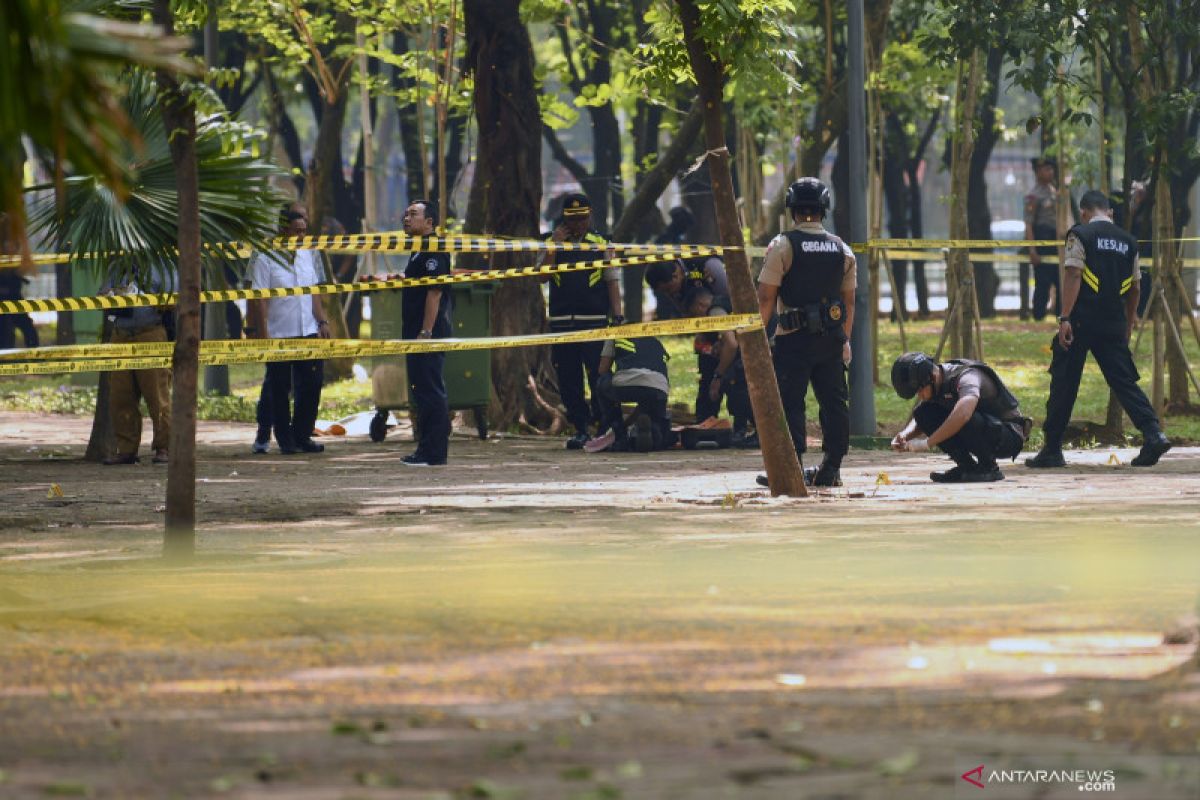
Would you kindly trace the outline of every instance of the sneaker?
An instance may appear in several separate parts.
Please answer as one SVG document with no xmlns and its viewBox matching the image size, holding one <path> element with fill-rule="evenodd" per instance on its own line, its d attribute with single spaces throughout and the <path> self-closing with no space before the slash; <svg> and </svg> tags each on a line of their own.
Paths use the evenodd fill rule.
<svg viewBox="0 0 1200 800">
<path fill-rule="evenodd" d="M 252 446 L 252 454 L 267 454 L 269 450 L 269 441 L 260 441 L 256 440 Z"/>
<path fill-rule="evenodd" d="M 748 434 L 744 432 L 735 432 L 732 437 L 731 442 L 732 447 L 742 449 L 758 449 L 760 446 L 759 438 L 756 431 Z"/>
<path fill-rule="evenodd" d="M 955 466 L 949 470 L 942 472 L 934 472 L 930 473 L 930 480 L 937 483 L 958 483 L 967 482 L 966 476 L 970 471 L 960 466 Z"/>
<path fill-rule="evenodd" d="M 840 487 L 843 485 L 840 477 L 840 469 L 822 465 L 821 467 L 805 468 L 804 475 L 806 485 L 817 487 Z"/>
<path fill-rule="evenodd" d="M 1172 445 L 1168 438 L 1159 430 L 1145 436 L 1144 443 L 1138 455 L 1131 460 L 1131 466 L 1153 466 L 1159 461 L 1160 457 L 1171 449 Z"/>
<path fill-rule="evenodd" d="M 1066 463 L 1061 448 L 1054 448 L 1044 447 L 1034 456 L 1026 459 L 1025 463 L 1027 467 L 1038 469 L 1045 468 L 1054 468 L 1065 467 Z"/>
<path fill-rule="evenodd" d="M 119 454 L 106 458 L 102 461 L 102 465 L 130 465 L 138 463 L 138 458 L 136 454 Z"/>
<path fill-rule="evenodd" d="M 165 464 L 169 462 L 168 449 L 157 449 L 152 458 L 152 463 L 157 464 Z"/>
<path fill-rule="evenodd" d="M 653 424 L 650 418 L 644 414 L 640 414 L 635 419 L 629 430 L 629 440 L 636 452 L 645 453 L 653 451 Z"/>
<path fill-rule="evenodd" d="M 446 460 L 435 460 L 418 453 L 413 453 L 402 458 L 401 463 L 407 466 L 418 467 L 441 466 L 446 465 Z"/>
<path fill-rule="evenodd" d="M 587 433 L 580 432 L 568 439 L 564 447 L 569 450 L 578 450 L 583 449 L 585 445 L 591 438 Z"/>
<path fill-rule="evenodd" d="M 614 430 L 610 430 L 601 436 L 590 439 L 583 447 L 584 451 L 588 453 L 598 453 L 610 449 L 616 440 L 616 436 Z"/>
</svg>

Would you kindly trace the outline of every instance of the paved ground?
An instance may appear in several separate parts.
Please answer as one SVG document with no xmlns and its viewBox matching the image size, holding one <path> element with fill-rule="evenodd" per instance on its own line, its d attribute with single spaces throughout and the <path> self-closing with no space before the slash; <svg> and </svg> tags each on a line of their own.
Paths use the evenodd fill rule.
<svg viewBox="0 0 1200 800">
<path fill-rule="evenodd" d="M 856 452 L 846 465 L 846 489 L 803 500 L 770 499 L 753 485 L 758 454 L 737 452 L 586 456 L 537 438 L 453 441 L 450 468 L 402 468 L 405 442 L 334 441 L 324 455 L 302 459 L 247 455 L 250 427 L 201 423 L 198 564 L 176 569 L 158 564 L 165 470 L 151 465 L 106 468 L 79 462 L 88 420 L 0 414 L 0 716 L 0 796 L 462 797 L 561 798 L 971 797 L 978 790 L 959 776 L 982 763 L 989 797 L 1079 797 L 1079 782 L 1022 770 L 1113 769 L 1114 798 L 1200 798 L 1200 687 L 1194 626 L 1200 558 L 1200 448 L 1175 450 L 1152 472 L 1126 467 L 1131 450 L 1070 453 L 1071 469 L 1035 474 L 1014 465 L 1003 484 L 946 488 L 927 482 L 938 458 Z"/>
</svg>

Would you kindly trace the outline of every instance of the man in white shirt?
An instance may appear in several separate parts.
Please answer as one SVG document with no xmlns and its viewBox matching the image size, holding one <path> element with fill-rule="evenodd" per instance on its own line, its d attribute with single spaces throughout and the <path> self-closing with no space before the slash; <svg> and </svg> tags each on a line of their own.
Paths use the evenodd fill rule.
<svg viewBox="0 0 1200 800">
<path fill-rule="evenodd" d="M 317 415 L 323 379 L 323 360 L 268 362 L 267 372 L 273 429 L 281 453 L 287 455 L 303 452 L 321 452 L 325 448 L 311 439 Z M 329 338 L 329 326 L 322 303 L 312 294 L 250 301 L 253 324 L 246 328 L 249 338 Z M 309 249 L 260 254 L 253 264 L 251 289 L 309 287 L 323 281 L 318 252 Z M 304 236 L 307 232 L 307 220 L 303 214 L 289 207 L 280 212 L 283 236 Z M 295 394 L 294 414 L 290 402 L 293 390 Z"/>
</svg>

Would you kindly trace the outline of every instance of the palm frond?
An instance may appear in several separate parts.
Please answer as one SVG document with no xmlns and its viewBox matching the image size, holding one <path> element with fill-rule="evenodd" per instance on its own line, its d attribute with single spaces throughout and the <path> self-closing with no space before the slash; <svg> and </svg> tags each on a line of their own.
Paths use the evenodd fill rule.
<svg viewBox="0 0 1200 800">
<path fill-rule="evenodd" d="M 129 174 L 123 192 L 116 192 L 97 175 L 79 175 L 65 179 L 63 208 L 58 210 L 52 197 L 45 195 L 35 204 L 30 221 L 33 229 L 65 244 L 78 268 L 101 274 L 115 268 L 143 277 L 151 270 L 175 271 L 179 197 L 165 129 L 157 102 L 157 88 L 149 72 L 129 71 L 121 108 L 132 127 L 134 138 L 121 144 L 119 154 L 126 162 Z M 244 137 L 245 127 L 216 114 L 197 123 L 197 149 L 201 242 L 207 246 L 236 241 L 263 249 L 278 227 L 277 211 L 284 199 L 271 183 L 282 176 L 280 169 L 249 154 Z M 241 262 L 206 246 L 203 255 L 210 286 L 227 261 Z"/>
</svg>

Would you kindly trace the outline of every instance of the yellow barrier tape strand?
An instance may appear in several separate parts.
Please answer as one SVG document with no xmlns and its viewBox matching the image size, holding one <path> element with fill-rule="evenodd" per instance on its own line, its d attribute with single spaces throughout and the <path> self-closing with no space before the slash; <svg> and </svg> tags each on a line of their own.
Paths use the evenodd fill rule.
<svg viewBox="0 0 1200 800">
<path fill-rule="evenodd" d="M 579 262 L 567 264 L 456 272 L 449 275 L 385 280 L 371 280 L 288 288 L 223 290 L 200 292 L 200 303 L 222 302 L 240 299 L 265 299 L 309 295 L 325 295 L 364 291 L 393 290 L 416 286 L 433 286 L 528 277 L 538 277 L 574 271 L 582 271 L 612 267 L 621 268 L 673 260 L 678 256 L 673 253 L 652 253 L 595 261 Z M 80 297 L 53 299 L 31 299 L 19 301 L 0 301 L 0 314 L 57 311 L 79 311 L 137 307 L 158 307 L 175 305 L 177 295 L 173 293 Z M 713 255 L 717 251 L 697 248 L 696 255 Z"/>
<path fill-rule="evenodd" d="M 719 317 L 687 318 L 576 331 L 509 337 L 484 337 L 467 339 L 415 340 L 388 340 L 384 341 L 299 339 L 271 340 L 285 344 L 264 346 L 257 340 L 201 342 L 200 364 L 205 365 L 396 355 L 413 353 L 444 352 L 530 346 L 644 336 L 665 336 L 729 330 L 750 330 L 762 327 L 758 314 L 740 314 Z M 168 368 L 172 358 L 165 348 L 174 347 L 173 343 L 145 343 L 110 346 L 126 357 L 60 360 L 18 363 L 0 363 L 0 376 Z M 3 351 L 6 356 L 20 351 Z"/>
<path fill-rule="evenodd" d="M 269 241 L 269 248 L 277 251 L 313 250 L 341 253 L 359 253 L 372 252 L 404 254 L 417 252 L 474 253 L 600 251 L 612 250 L 622 252 L 653 253 L 674 253 L 686 258 L 701 254 L 692 251 L 721 251 L 719 246 L 679 244 L 584 242 L 559 242 L 537 239 L 503 239 L 494 237 L 467 235 L 445 236 L 411 236 L 398 231 L 366 234 L 351 234 L 277 238 Z M 37 254 L 33 256 L 34 263 L 63 263 L 75 260 L 93 260 L 116 254 L 86 252 L 78 253 Z M 232 259 L 248 257 L 254 250 L 245 243 L 207 244 L 203 250 Z M 2 256 L 0 260 L 0 267 L 18 266 L 21 262 L 20 256 Z"/>
</svg>

